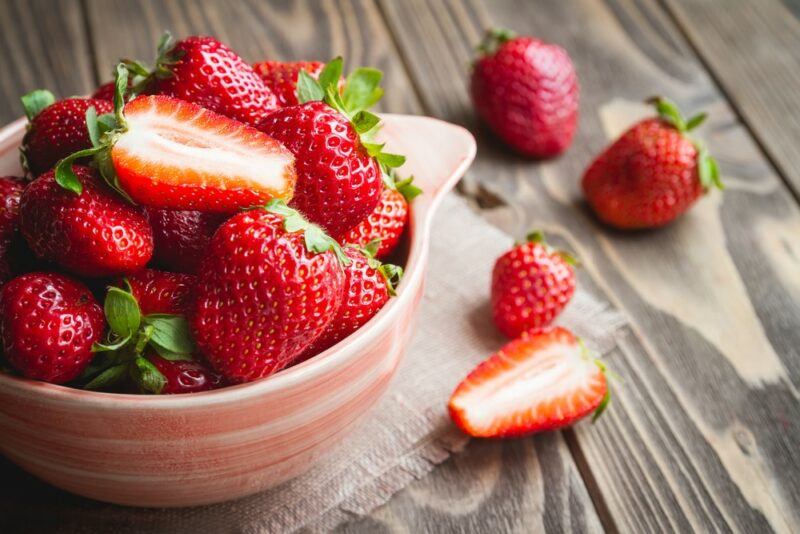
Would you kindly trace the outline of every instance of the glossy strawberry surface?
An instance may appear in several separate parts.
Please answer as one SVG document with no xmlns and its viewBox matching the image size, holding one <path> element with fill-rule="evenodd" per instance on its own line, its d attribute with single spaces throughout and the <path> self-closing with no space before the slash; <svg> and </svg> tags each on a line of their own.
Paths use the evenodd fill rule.
<svg viewBox="0 0 800 534">
<path fill-rule="evenodd" d="M 175 210 L 145 209 L 145 213 L 152 227 L 154 239 L 154 258 L 156 262 L 167 270 L 188 273 L 194 273 L 203 257 L 215 231 L 229 217 L 224 214 L 205 213 L 197 211 Z"/>
<path fill-rule="evenodd" d="M 11 278 L 13 270 L 13 259 L 9 256 L 13 253 L 12 246 L 13 241 L 17 239 L 19 204 L 21 195 L 24 188 L 24 182 L 19 178 L 10 176 L 0 177 L 0 287 Z"/>
<path fill-rule="evenodd" d="M 93 357 L 91 350 L 92 344 L 100 339 L 104 332 L 105 322 L 102 310 L 87 287 L 79 282 L 61 274 L 37 272 L 23 275 L 7 283 L 0 293 L 0 334 L 2 338 L 4 355 L 11 365 L 27 377 L 54 383 L 68 382 L 78 377 Z"/>
<path fill-rule="evenodd" d="M 195 277 L 189 274 L 169 272 L 152 269 L 145 269 L 125 278 L 130 285 L 131 292 L 137 301 L 142 315 L 155 314 L 175 314 L 184 315 L 188 312 L 188 308 L 195 284 Z M 120 288 L 124 285 L 119 283 Z"/>
<path fill-rule="evenodd" d="M 153 249 L 152 233 L 148 223 L 141 211 L 110 190 L 97 176 L 95 171 L 87 167 L 73 166 L 74 171 L 84 189 L 80 195 L 59 186 L 54 179 L 54 171 L 47 172 L 28 185 L 21 198 L 19 221 L 21 231 L 31 249 L 38 257 L 51 261 L 76 274 L 89 277 L 113 276 L 131 273 L 142 269 L 151 258 Z"/>
<path fill-rule="evenodd" d="M 249 64 L 228 47 L 212 37 L 204 36 L 192 36 L 177 42 L 169 54 L 173 61 L 168 67 L 171 75 L 157 78 L 152 90 L 157 93 L 188 101 L 249 125 L 255 125 L 278 105 L 275 96 Z"/>
<path fill-rule="evenodd" d="M 29 169 L 34 176 L 38 175 L 50 169 L 60 160 L 75 152 L 91 147 L 85 116 L 88 108 L 94 106 L 98 115 L 113 111 L 113 106 L 108 100 L 79 98 L 68 98 L 54 103 L 47 107 L 32 119 L 23 141 L 22 151 L 25 155 Z"/>
<path fill-rule="evenodd" d="M 317 78 L 325 65 L 324 63 L 317 61 L 297 61 L 293 62 L 265 61 L 253 65 L 254 69 L 274 94 L 280 107 L 297 105 L 298 101 L 296 92 L 298 75 L 301 70 L 308 72 L 312 77 Z"/>
<path fill-rule="evenodd" d="M 323 227 L 332 237 L 339 239 L 371 213 L 379 202 L 383 186 L 380 169 L 376 160 L 367 154 L 354 127 L 346 117 L 323 102 L 313 101 L 301 105 L 282 108 L 269 115 L 259 128 L 273 138 L 282 143 L 293 153 L 296 159 L 297 182 L 291 205 L 302 212 L 311 221 Z"/>
<path fill-rule="evenodd" d="M 92 96 L 92 98 L 95 99 L 106 100 L 113 103 L 115 91 L 115 82 L 111 81 L 98 86 Z"/>
<path fill-rule="evenodd" d="M 348 232 L 342 239 L 343 242 L 363 247 L 376 239 L 380 239 L 380 244 L 375 256 L 379 259 L 385 258 L 395 249 L 402 235 L 408 221 L 409 213 L 409 204 L 401 193 L 393 189 L 385 188 L 382 193 L 379 203 L 371 213 L 355 227 Z"/>
<path fill-rule="evenodd" d="M 551 250 L 541 242 L 527 242 L 516 246 L 511 250 L 498 258 L 493 269 L 491 289 L 491 302 L 494 322 L 501 332 L 511 338 L 517 337 L 524 331 L 549 325 L 564 308 L 573 296 L 576 284 L 573 268 L 560 253 Z"/>
<path fill-rule="evenodd" d="M 198 271 L 197 286 L 190 321 L 193 334 L 199 348 L 216 370 L 232 381 L 243 382 L 265 377 L 289 365 L 320 336 L 334 317 L 340 305 L 344 278 L 342 267 L 333 252 L 314 253 L 307 250 L 303 232 L 286 232 L 283 216 L 257 209 L 243 212 L 231 218 L 215 233 L 207 254 Z"/>
<path fill-rule="evenodd" d="M 646 119 L 633 126 L 597 157 L 584 174 L 582 185 L 587 200 L 599 219 L 608 225 L 623 229 L 653 228 L 667 224 L 689 209 L 703 193 L 703 187 L 699 178 L 697 149 L 693 142 L 670 124 L 660 119 Z"/>
<path fill-rule="evenodd" d="M 201 392 L 219 388 L 225 385 L 224 378 L 213 370 L 207 363 L 199 360 L 179 360 L 171 361 L 154 354 L 146 356 L 165 378 L 166 382 L 160 394 L 181 394 Z"/>
<path fill-rule="evenodd" d="M 579 93 L 578 82 L 574 67 L 567 52 L 559 46 L 547 43 L 531 37 L 516 37 L 506 40 L 500 39 L 495 50 L 476 59 L 471 76 L 471 94 L 475 109 L 495 134 L 511 147 L 522 154 L 534 157 L 550 157 L 561 153 L 570 145 L 577 126 Z"/>
</svg>

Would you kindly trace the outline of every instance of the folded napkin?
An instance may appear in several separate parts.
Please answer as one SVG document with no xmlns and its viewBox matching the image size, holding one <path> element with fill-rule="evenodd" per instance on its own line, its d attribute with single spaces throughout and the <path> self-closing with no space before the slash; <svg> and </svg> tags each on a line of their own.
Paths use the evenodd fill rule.
<svg viewBox="0 0 800 534">
<path fill-rule="evenodd" d="M 369 513 L 410 482 L 421 477 L 466 444 L 468 439 L 451 425 L 445 405 L 457 382 L 479 362 L 505 342 L 492 325 L 488 301 L 491 270 L 495 259 L 512 245 L 513 239 L 478 216 L 463 200 L 453 194 L 446 198 L 434 222 L 426 292 L 417 321 L 416 335 L 386 395 L 361 426 L 324 460 L 306 474 L 266 492 L 234 502 L 188 509 L 144 510 L 83 501 L 60 504 L 47 512 L 58 514 L 60 526 L 66 530 L 113 531 L 118 534 L 151 530 L 166 532 L 290 532 L 301 528 L 325 532 L 340 522 Z M 613 332 L 625 323 L 623 317 L 580 287 L 559 321 L 585 339 L 588 345 L 603 352 L 613 347 Z M 35 512 L 29 516 L 35 528 Z"/>
</svg>

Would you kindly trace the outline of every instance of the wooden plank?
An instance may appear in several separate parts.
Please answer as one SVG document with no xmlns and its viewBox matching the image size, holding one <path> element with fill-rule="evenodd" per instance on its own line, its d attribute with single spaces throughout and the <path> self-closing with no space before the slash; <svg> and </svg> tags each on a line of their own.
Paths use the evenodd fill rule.
<svg viewBox="0 0 800 534">
<path fill-rule="evenodd" d="M 632 324 L 609 360 L 625 381 L 615 386 L 617 401 L 604 421 L 565 433 L 600 510 L 608 510 L 613 525 L 624 531 L 676 531 L 696 530 L 789 531 L 798 529 L 800 471 L 791 456 L 800 444 L 798 393 L 800 325 L 799 243 L 800 213 L 795 202 L 706 73 L 667 13 L 653 1 L 581 1 L 537 4 L 521 1 L 456 1 L 399 3 L 381 0 L 383 10 L 428 113 L 474 126 L 465 80 L 471 45 L 486 25 L 497 24 L 563 44 L 574 58 L 582 86 L 581 125 L 573 147 L 562 158 L 540 164 L 511 155 L 481 128 L 477 161 L 464 183 L 464 190 L 507 206 L 488 213 L 508 231 L 520 236 L 533 225 L 562 236 L 585 262 L 581 282 L 605 294 L 630 316 Z M 578 181 L 593 156 L 626 127 L 650 111 L 638 102 L 653 94 L 671 95 L 688 111 L 708 109 L 713 115 L 701 133 L 720 162 L 729 189 L 702 200 L 686 217 L 662 231 L 627 234 L 600 227 L 583 204 Z"/>
<path fill-rule="evenodd" d="M 24 115 L 19 99 L 21 95 L 38 88 L 47 88 L 62 97 L 84 93 L 94 85 L 90 54 L 79 0 L 56 2 L 45 0 L 10 0 L 0 3 L 0 46 L 3 52 L 0 64 L 0 125 Z"/>
<path fill-rule="evenodd" d="M 800 3 L 735 0 L 725 2 L 724 9 L 717 3 L 701 0 L 665 0 L 664 3 L 675 16 L 699 55 L 767 153 L 793 189 L 796 196 L 800 198 L 800 124 L 800 95 L 796 89 L 800 84 Z"/>
<path fill-rule="evenodd" d="M 226 3 L 222 2 L 91 0 L 87 3 L 92 45 L 96 53 L 96 77 L 102 81 L 109 79 L 112 65 L 121 56 L 149 59 L 160 33 L 167 27 L 177 35 L 204 33 L 217 35 L 252 62 L 262 58 L 323 59 L 342 53 L 351 65 L 376 65 L 385 71 L 388 91 L 382 108 L 396 112 L 420 113 L 421 108 L 377 7 L 369 1 L 246 2 Z M 532 525 L 541 525 L 553 530 L 597 531 L 602 528 L 562 435 L 554 434 L 537 442 L 477 443 L 464 455 L 443 465 L 430 477 L 418 482 L 369 518 L 341 528 L 348 531 L 372 531 L 376 526 L 413 531 L 437 531 L 442 524 L 453 530 L 496 531 L 507 527 L 525 531 Z M 119 532 L 151 529 L 185 531 L 192 523 L 159 525 L 158 511 L 126 510 L 73 497 L 42 483 L 0 459 L 0 499 L 0 531 L 15 531 L 35 525 L 43 531 L 79 531 L 91 523 L 93 514 L 104 521 L 103 525 Z M 439 496 L 437 501 L 422 496 Z"/>
</svg>

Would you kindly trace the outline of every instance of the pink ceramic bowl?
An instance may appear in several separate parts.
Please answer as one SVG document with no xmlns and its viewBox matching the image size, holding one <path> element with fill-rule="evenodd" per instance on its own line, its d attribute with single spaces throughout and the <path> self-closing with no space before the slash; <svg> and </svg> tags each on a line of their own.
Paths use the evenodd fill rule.
<svg viewBox="0 0 800 534">
<path fill-rule="evenodd" d="M 426 117 L 386 115 L 382 134 L 390 151 L 408 155 L 403 174 L 412 174 L 425 193 L 413 202 L 406 273 L 396 296 L 362 329 L 321 355 L 261 381 L 204 393 L 172 396 L 141 396 L 89 392 L 23 379 L 0 373 L 0 452 L 31 473 L 62 489 L 95 499 L 127 505 L 167 507 L 199 505 L 234 499 L 261 491 L 306 471 L 347 434 L 377 401 L 387 387 L 412 334 L 414 319 L 423 291 L 432 216 L 441 199 L 461 177 L 475 156 L 475 141 L 465 129 Z M 24 133 L 24 121 L 17 121 L 0 131 L 0 175 L 19 175 L 17 148 Z"/>
</svg>

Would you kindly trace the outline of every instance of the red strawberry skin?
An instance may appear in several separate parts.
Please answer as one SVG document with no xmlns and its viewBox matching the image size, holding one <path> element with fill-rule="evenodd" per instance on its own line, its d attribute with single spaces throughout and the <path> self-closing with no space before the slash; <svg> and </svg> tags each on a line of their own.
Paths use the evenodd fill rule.
<svg viewBox="0 0 800 534">
<path fill-rule="evenodd" d="M 503 141 L 521 154 L 538 158 L 552 157 L 561 153 L 571 144 L 578 121 L 579 90 L 577 77 L 571 59 L 563 48 L 529 37 L 517 37 L 501 43 L 495 53 L 479 57 L 474 65 L 471 78 L 471 93 L 474 106 L 480 116 Z"/>
<path fill-rule="evenodd" d="M 94 106 L 98 115 L 113 111 L 113 105 L 107 100 L 79 98 L 70 98 L 53 103 L 34 117 L 23 140 L 22 149 L 25 155 L 28 167 L 34 176 L 38 175 L 50 169 L 61 159 L 75 152 L 92 147 L 86 124 L 85 115 L 87 109 Z"/>
<path fill-rule="evenodd" d="M 524 331 L 549 325 L 561 312 L 574 294 L 576 284 L 573 268 L 559 253 L 551 251 L 543 243 L 528 242 L 516 246 L 511 250 L 498 258 L 493 269 L 491 291 L 491 300 L 494 323 L 502 333 L 511 338 L 517 337 Z"/>
<path fill-rule="evenodd" d="M 583 191 L 590 205 L 600 220 L 609 225 L 621 229 L 638 229 L 659 227 L 668 224 L 691 207 L 704 191 L 698 175 L 697 150 L 693 143 L 667 122 L 655 118 L 642 121 L 632 127 L 595 159 L 585 173 L 582 182 Z"/>
<path fill-rule="evenodd" d="M 289 233 L 284 230 L 282 217 L 264 210 L 255 209 L 243 212 L 231 218 L 215 233 L 206 256 L 200 266 L 190 324 L 197 345 L 215 369 L 233 382 L 245 382 L 265 377 L 291 364 L 325 329 L 332 320 L 340 304 L 345 275 L 333 252 L 315 254 L 307 251 L 302 232 Z"/>
<path fill-rule="evenodd" d="M 256 129 L 191 103 L 164 96 L 140 96 L 127 103 L 124 109 L 128 127 L 117 139 L 111 150 L 111 159 L 120 185 L 133 200 L 147 207 L 222 213 L 229 213 L 244 207 L 263 205 L 272 198 L 291 198 L 295 182 L 294 156 L 278 142 Z"/>
<path fill-rule="evenodd" d="M 13 254 L 12 245 L 13 241 L 18 238 L 18 218 L 20 197 L 24 188 L 24 182 L 19 178 L 8 176 L 0 178 L 0 288 L 11 278 L 13 269 L 11 255 Z"/>
<path fill-rule="evenodd" d="M 154 258 L 159 265 L 171 271 L 186 273 L 195 273 L 215 231 L 228 217 L 227 215 L 204 213 L 197 211 L 146 209 L 145 213 L 153 231 L 154 241 Z"/>
<path fill-rule="evenodd" d="M 378 204 L 370 215 L 346 234 L 342 239 L 344 243 L 352 244 L 357 246 L 364 247 L 375 239 L 380 239 L 380 245 L 375 255 L 376 259 L 382 259 L 391 254 L 398 244 L 407 223 L 409 215 L 409 204 L 401 193 L 393 189 L 385 188 L 382 193 Z"/>
<path fill-rule="evenodd" d="M 143 214 L 107 188 L 92 169 L 75 165 L 73 168 L 84 190 L 79 196 L 55 183 L 54 171 L 47 172 L 34 181 L 26 188 L 21 197 L 19 222 L 21 231 L 32 251 L 40 258 L 54 262 L 75 274 L 90 277 L 116 276 L 134 272 L 143 268 L 151 258 L 153 249 L 152 231 Z"/>
<path fill-rule="evenodd" d="M 104 100 L 108 101 L 113 103 L 115 92 L 115 81 L 110 81 L 99 86 L 92 95 L 91 98 L 95 99 Z"/>
<path fill-rule="evenodd" d="M 322 334 L 304 354 L 302 361 L 321 352 L 334 345 L 360 328 L 374 316 L 389 300 L 390 296 L 386 280 L 378 270 L 370 266 L 367 257 L 357 250 L 347 246 L 345 253 L 351 262 L 345 269 L 345 277 L 341 304 L 336 315 Z"/>
<path fill-rule="evenodd" d="M 189 274 L 177 273 L 148 269 L 144 269 L 126 278 L 131 287 L 131 291 L 138 303 L 142 315 L 155 314 L 169 314 L 186 315 L 195 283 L 195 277 Z M 121 283 L 117 285 L 124 287 Z"/>
<path fill-rule="evenodd" d="M 301 70 L 306 70 L 313 78 L 317 78 L 326 64 L 318 61 L 302 61 L 290 62 L 266 61 L 252 65 L 255 71 L 275 95 L 279 106 L 284 107 L 299 104 L 296 93 L 298 76 Z"/>
<path fill-rule="evenodd" d="M 372 212 L 379 202 L 383 186 L 379 165 L 364 149 L 354 128 L 347 118 L 323 102 L 313 101 L 301 105 L 282 108 L 269 115 L 259 128 L 273 138 L 282 143 L 295 155 L 297 180 L 291 205 L 300 211 L 311 221 L 321 226 L 334 238 L 338 240 Z"/>
<path fill-rule="evenodd" d="M 502 438 L 517 437 L 567 427 L 601 407 L 607 395 L 607 382 L 604 372 L 595 361 L 585 355 L 576 337 L 565 328 L 557 327 L 524 333 L 480 364 L 461 382 L 452 395 L 448 407 L 451 418 L 458 427 L 471 436 L 489 438 Z"/>
<path fill-rule="evenodd" d="M 173 361 L 167 360 L 155 354 L 151 354 L 146 357 L 153 363 L 166 379 L 166 383 L 160 394 L 181 394 L 201 392 L 219 388 L 225 386 L 225 381 L 223 377 L 212 369 L 205 363 L 201 361 L 191 361 L 179 360 Z"/>
<path fill-rule="evenodd" d="M 0 294 L 0 333 L 2 337 L 4 354 L 9 363 L 26 377 L 58 384 L 68 382 L 78 377 L 93 357 L 91 350 L 92 344 L 100 339 L 104 332 L 105 324 L 103 311 L 86 286 L 62 274 L 37 272 L 23 275 L 7 283 Z"/>
<path fill-rule="evenodd" d="M 229 48 L 213 37 L 201 36 L 192 36 L 177 42 L 170 55 L 181 58 L 169 67 L 173 75 L 156 79 L 154 92 L 191 102 L 231 118 L 251 125 L 255 125 L 278 106 L 275 96 L 249 64 Z"/>
</svg>

